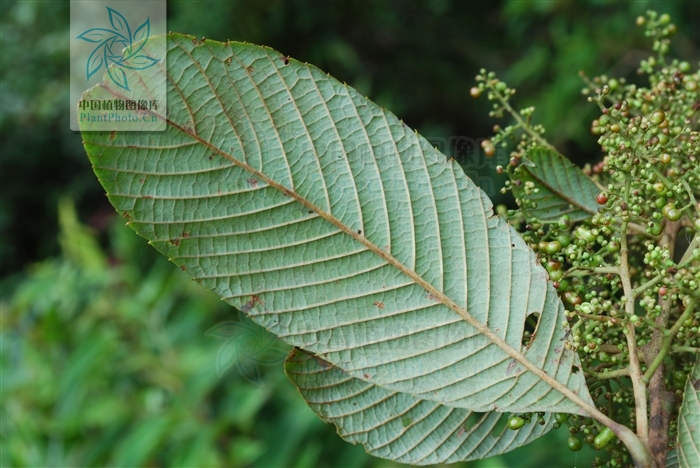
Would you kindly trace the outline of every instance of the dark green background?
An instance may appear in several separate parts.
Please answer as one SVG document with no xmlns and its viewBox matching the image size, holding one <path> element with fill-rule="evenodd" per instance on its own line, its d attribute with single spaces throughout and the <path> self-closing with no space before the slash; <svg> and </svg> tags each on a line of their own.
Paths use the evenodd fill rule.
<svg viewBox="0 0 700 468">
<path fill-rule="evenodd" d="M 2 399 L 0 466 L 393 466 L 345 443 L 313 415 L 284 376 L 281 365 L 262 367 L 262 389 L 243 379 L 235 367 L 218 379 L 214 362 L 221 342 L 203 333 L 221 320 L 236 320 L 238 315 L 158 256 L 116 218 L 90 168 L 79 135 L 68 130 L 69 2 L 1 1 L 0 168 L 1 367 L 0 395 Z M 649 8 L 670 13 L 678 26 L 672 53 L 696 64 L 699 56 L 700 2 L 522 1 L 468 2 L 446 1 L 327 1 L 169 1 L 167 29 L 217 40 L 241 40 L 268 45 L 297 59 L 312 63 L 382 104 L 428 138 L 487 137 L 495 121 L 488 118 L 489 102 L 468 96 L 479 68 L 492 69 L 518 89 L 516 105 L 536 105 L 535 119 L 546 126 L 548 139 L 579 164 L 599 157 L 595 139 L 588 131 L 596 110 L 581 97 L 579 69 L 591 76 L 603 73 L 634 79 L 637 62 L 650 54 L 648 42 L 633 20 Z M 576 456 L 567 450 L 562 429 L 527 447 L 495 459 L 467 464 L 474 467 L 523 466 L 588 466 L 594 453 L 586 448 Z M 475 170 L 477 154 L 463 160 L 466 170 Z M 61 198 L 62 234 L 57 222 Z M 493 177 L 492 168 L 486 168 L 483 177 Z"/>
</svg>

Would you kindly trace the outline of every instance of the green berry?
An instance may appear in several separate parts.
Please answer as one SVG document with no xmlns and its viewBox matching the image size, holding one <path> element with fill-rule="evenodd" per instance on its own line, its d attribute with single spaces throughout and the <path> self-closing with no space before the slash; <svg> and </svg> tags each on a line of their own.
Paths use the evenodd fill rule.
<svg viewBox="0 0 700 468">
<path fill-rule="evenodd" d="M 564 272 L 560 270 L 554 270 L 556 271 L 551 271 L 549 272 L 549 276 L 552 281 L 560 281 L 564 274 Z"/>
<path fill-rule="evenodd" d="M 662 213 L 665 217 L 671 221 L 678 221 L 682 215 L 681 211 L 676 208 L 674 204 L 670 203 L 666 205 L 662 208 Z"/>
<path fill-rule="evenodd" d="M 580 226 L 575 230 L 576 237 L 587 242 L 591 242 L 595 241 L 597 236 L 592 233 L 591 231 L 586 228 L 582 226 Z"/>
<path fill-rule="evenodd" d="M 666 117 L 665 113 L 661 110 L 656 110 L 658 111 L 653 112 L 650 117 L 650 121 L 655 125 L 659 125 L 665 121 Z"/>
<path fill-rule="evenodd" d="M 556 239 L 564 248 L 569 246 L 571 242 L 571 240 L 569 236 L 565 234 L 560 234 Z"/>
<path fill-rule="evenodd" d="M 556 241 L 551 241 L 546 244 L 546 248 L 545 249 L 547 253 L 551 254 L 555 254 L 561 251 L 562 247 L 561 243 L 560 242 L 555 240 Z"/>
<path fill-rule="evenodd" d="M 660 235 L 662 230 L 662 229 L 661 225 L 657 223 L 652 222 L 648 224 L 647 230 L 651 235 L 656 236 Z"/>
<path fill-rule="evenodd" d="M 571 223 L 571 218 L 567 215 L 563 215 L 559 218 L 558 223 L 558 225 L 560 229 L 568 229 Z"/>
<path fill-rule="evenodd" d="M 619 251 L 620 249 L 620 243 L 615 241 L 610 241 L 606 246 L 606 250 L 610 253 L 615 253 Z"/>
<path fill-rule="evenodd" d="M 607 446 L 615 437 L 614 433 L 611 429 L 606 427 L 595 437 L 593 444 L 594 448 L 601 449 Z"/>
<path fill-rule="evenodd" d="M 554 416 L 556 421 L 560 423 L 561 424 L 563 424 L 568 421 L 569 417 L 569 414 L 565 413 L 555 413 Z"/>
<path fill-rule="evenodd" d="M 522 417 L 513 415 L 509 419 L 507 424 L 510 430 L 517 430 L 523 427 L 525 423 L 525 421 Z"/>
<path fill-rule="evenodd" d="M 567 441 L 568 447 L 571 451 L 576 452 L 582 449 L 582 444 L 581 440 L 574 436 L 570 436 Z"/>
</svg>

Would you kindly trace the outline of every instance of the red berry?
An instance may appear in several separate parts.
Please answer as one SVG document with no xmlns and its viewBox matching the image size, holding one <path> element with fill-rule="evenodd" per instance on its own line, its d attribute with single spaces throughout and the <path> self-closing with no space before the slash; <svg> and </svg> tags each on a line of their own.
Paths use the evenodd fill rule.
<svg viewBox="0 0 700 468">
<path fill-rule="evenodd" d="M 606 204 L 608 200 L 608 195 L 604 192 L 600 192 L 596 197 L 596 202 L 601 205 L 605 205 Z"/>
</svg>

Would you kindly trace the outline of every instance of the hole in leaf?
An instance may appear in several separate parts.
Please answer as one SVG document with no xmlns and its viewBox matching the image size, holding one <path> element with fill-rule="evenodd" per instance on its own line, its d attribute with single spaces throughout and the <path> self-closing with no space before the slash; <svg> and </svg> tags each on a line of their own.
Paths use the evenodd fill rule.
<svg viewBox="0 0 700 468">
<path fill-rule="evenodd" d="M 522 346 L 529 347 L 536 337 L 539 325 L 540 317 L 540 313 L 536 312 L 530 314 L 526 317 L 524 331 L 522 339 Z"/>
<path fill-rule="evenodd" d="M 468 432 L 485 417 L 489 415 L 487 413 L 472 412 L 463 425 L 464 432 Z"/>
<path fill-rule="evenodd" d="M 496 424 L 491 432 L 491 436 L 498 436 L 502 434 L 507 428 L 508 420 L 510 416 L 508 413 L 504 413 L 498 420 Z"/>
<path fill-rule="evenodd" d="M 577 373 L 580 371 L 580 368 L 576 366 L 572 366 L 572 373 L 576 374 Z"/>
</svg>

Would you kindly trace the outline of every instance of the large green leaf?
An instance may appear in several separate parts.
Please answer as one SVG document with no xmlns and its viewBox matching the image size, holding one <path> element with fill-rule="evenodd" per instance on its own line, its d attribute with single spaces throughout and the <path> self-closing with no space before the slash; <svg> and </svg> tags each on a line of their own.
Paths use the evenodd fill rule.
<svg viewBox="0 0 700 468">
<path fill-rule="evenodd" d="M 493 213 L 490 199 L 452 162 L 393 115 L 314 67 L 291 59 L 267 47 L 236 43 L 221 43 L 175 34 L 168 36 L 168 99 L 167 130 L 161 133 L 83 132 L 84 144 L 97 175 L 116 209 L 129 220 L 128 224 L 195 279 L 290 344 L 309 350 L 356 378 L 393 391 L 476 411 L 553 411 L 585 413 L 591 402 L 576 354 L 566 348 L 564 308 L 533 252 L 509 225 Z M 119 92 L 108 82 L 86 92 L 86 99 L 109 99 Z M 540 316 L 533 340 L 523 343 L 524 322 L 532 313 Z M 131 81 L 148 95 L 148 79 Z"/>
<path fill-rule="evenodd" d="M 309 406 L 325 421 L 335 424 L 341 437 L 352 444 L 361 443 L 370 455 L 415 465 L 436 464 L 487 458 L 506 452 L 533 441 L 551 429 L 551 414 L 544 415 L 545 424 L 541 425 L 533 421 L 517 431 L 507 429 L 506 421 L 510 415 L 496 412 L 478 413 L 415 398 L 407 394 L 389 391 L 351 376 L 334 366 L 303 351 L 293 349 L 285 363 L 287 375 L 298 388 Z"/>
<path fill-rule="evenodd" d="M 683 395 L 683 401 L 679 415 L 678 426 L 678 431 L 677 454 L 678 463 L 681 468 L 691 468 L 700 466 L 700 359 L 698 359 L 690 375 L 685 387 Z"/>
<path fill-rule="evenodd" d="M 572 221 L 587 219 L 597 212 L 596 196 L 600 191 L 593 181 L 569 160 L 551 148 L 537 147 L 527 152 L 527 160 L 523 161 L 518 178 L 522 183 L 513 186 L 514 193 L 520 198 L 536 204 L 536 208 L 526 208 L 527 214 L 546 222 L 556 221 L 564 214 L 568 215 Z M 528 181 L 533 182 L 538 191 L 535 193 L 525 186 Z"/>
</svg>

